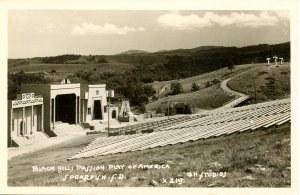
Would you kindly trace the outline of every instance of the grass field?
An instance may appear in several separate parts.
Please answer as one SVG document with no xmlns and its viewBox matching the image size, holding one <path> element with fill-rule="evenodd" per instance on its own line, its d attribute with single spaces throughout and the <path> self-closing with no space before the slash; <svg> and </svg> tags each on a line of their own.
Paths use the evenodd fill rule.
<svg viewBox="0 0 300 195">
<path fill-rule="evenodd" d="M 110 187 L 127 186 L 132 186 L 136 187 L 140 186 L 177 187 L 290 187 L 291 178 L 290 171 L 291 162 L 290 141 L 290 127 L 288 123 L 282 127 L 237 134 L 171 146 L 168 146 L 147 150 L 71 161 L 65 159 L 81 149 L 93 139 L 100 135 L 91 135 L 73 139 L 64 143 L 31 153 L 22 155 L 8 161 L 8 186 L 106 186 Z M 32 166 L 79 166 L 94 166 L 101 165 L 106 166 L 104 170 L 86 172 L 82 170 L 74 170 L 71 172 L 33 172 Z M 84 181 L 80 179 L 76 179 L 63 181 L 66 174 L 79 175 L 84 175 L 103 174 L 107 176 L 115 174 L 121 174 L 127 178 L 110 180 L 100 180 Z M 170 168 L 162 169 L 129 169 L 127 165 L 151 164 L 168 165 Z M 125 165 L 125 170 L 107 170 L 108 165 Z M 177 183 L 170 183 L 171 178 L 177 181 Z M 218 174 L 215 178 L 213 173 Z M 203 171 L 202 178 L 199 177 Z"/>
<path fill-rule="evenodd" d="M 228 81 L 228 85 L 231 89 L 247 94 L 252 97 L 255 97 L 254 88 L 254 83 L 256 88 L 256 92 L 257 102 L 262 102 L 266 101 L 271 100 L 286 98 L 290 97 L 290 63 L 286 63 L 277 67 L 273 65 L 267 66 L 263 66 L 259 69 L 251 70 L 241 74 L 234 78 Z"/>
<path fill-rule="evenodd" d="M 52 70 L 56 70 L 56 72 L 66 73 L 66 72 L 70 73 L 74 73 L 78 71 L 94 71 L 95 67 L 98 71 L 109 72 L 122 72 L 128 70 L 134 69 L 134 65 L 127 64 L 123 63 L 101 63 L 99 64 L 48 64 L 33 64 L 18 66 L 12 67 L 14 66 L 9 66 L 8 68 L 8 72 L 18 72 L 22 70 L 26 72 L 51 72 Z"/>
<path fill-rule="evenodd" d="M 186 92 L 190 92 L 191 90 L 192 83 L 196 83 L 201 85 L 200 86 L 201 88 L 205 88 L 206 84 L 208 81 L 212 81 L 213 79 L 217 79 L 221 81 L 237 75 L 243 72 L 253 69 L 258 69 L 265 65 L 266 64 L 247 64 L 243 65 L 236 65 L 232 73 L 227 69 L 229 68 L 224 68 L 211 72 L 192 77 L 187 78 L 179 80 L 183 87 L 183 91 Z M 151 84 L 155 89 L 160 89 L 163 87 L 175 81 L 173 80 L 169 81 L 155 82 Z M 168 93 L 171 92 L 169 87 L 168 90 L 164 93 Z"/>
<path fill-rule="evenodd" d="M 146 109 L 149 110 L 156 111 L 158 107 L 159 107 L 163 104 L 166 104 L 167 101 L 172 102 L 182 102 L 190 104 L 194 110 L 195 112 L 197 109 L 204 110 L 209 110 L 214 109 L 220 107 L 226 103 L 227 102 L 235 98 L 234 96 L 231 96 L 226 93 L 221 89 L 219 84 L 194 92 L 176 95 L 162 98 L 158 99 L 158 100 L 153 102 L 146 105 Z"/>
<path fill-rule="evenodd" d="M 257 102 L 262 102 L 270 100 L 286 98 L 290 97 L 290 68 L 289 63 L 284 63 L 286 64 L 277 67 L 273 65 L 268 66 L 267 64 L 254 64 L 240 65 L 236 66 L 232 73 L 226 68 L 221 69 L 216 71 L 201 75 L 180 80 L 179 81 L 183 87 L 184 93 L 174 96 L 169 96 L 168 98 L 170 102 L 183 102 L 191 104 L 194 110 L 201 109 L 208 110 L 220 107 L 234 98 L 223 92 L 221 90 L 217 85 L 209 88 L 205 88 L 207 82 L 217 78 L 220 81 L 230 78 L 228 85 L 231 89 L 244 93 L 254 98 L 254 89 L 252 79 L 253 78 L 256 85 L 257 97 Z M 160 105 L 167 102 L 166 95 L 171 92 L 170 87 L 167 87 L 167 90 L 160 94 L 161 98 L 156 101 L 146 105 L 147 110 L 155 111 Z M 167 81 L 163 82 L 156 82 L 152 84 L 155 89 L 160 89 L 164 86 L 173 82 L 174 81 Z M 190 93 L 192 83 L 200 84 L 200 91 Z"/>
</svg>

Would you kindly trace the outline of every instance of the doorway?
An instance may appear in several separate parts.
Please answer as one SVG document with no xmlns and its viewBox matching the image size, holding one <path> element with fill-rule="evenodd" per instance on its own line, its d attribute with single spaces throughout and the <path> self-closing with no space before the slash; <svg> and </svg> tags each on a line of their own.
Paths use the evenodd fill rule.
<svg viewBox="0 0 300 195">
<path fill-rule="evenodd" d="M 93 113 L 93 120 L 101 120 L 103 119 L 102 116 L 101 101 L 99 100 L 94 100 Z"/>
<path fill-rule="evenodd" d="M 60 121 L 65 123 L 74 124 L 75 124 L 76 108 L 76 95 L 74 94 L 65 94 L 63 95 L 57 95 L 55 99 L 55 121 Z"/>
</svg>

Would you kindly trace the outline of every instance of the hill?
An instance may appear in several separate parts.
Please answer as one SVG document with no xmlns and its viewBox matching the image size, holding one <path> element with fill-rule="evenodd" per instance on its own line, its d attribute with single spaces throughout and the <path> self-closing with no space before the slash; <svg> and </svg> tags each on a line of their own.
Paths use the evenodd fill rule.
<svg viewBox="0 0 300 195">
<path fill-rule="evenodd" d="M 159 99 L 146 105 L 147 110 L 155 111 L 161 106 L 165 107 L 166 102 L 182 102 L 190 104 L 194 109 L 194 111 L 201 110 L 210 110 L 221 106 L 236 97 L 231 96 L 220 89 L 219 85 L 208 86 L 209 82 L 213 83 L 213 80 L 220 82 L 229 78 L 233 78 L 228 83 L 229 88 L 243 93 L 248 95 L 254 99 L 255 97 L 253 86 L 253 81 L 256 85 L 256 97 L 257 102 L 262 102 L 270 100 L 286 98 L 290 96 L 290 67 L 289 63 L 285 63 L 277 67 L 273 65 L 268 66 L 265 62 L 265 64 L 257 64 L 237 65 L 232 73 L 226 68 L 200 75 L 183 79 L 170 81 L 156 82 L 149 84 L 157 91 L 155 92 L 161 91 Z M 178 95 L 171 95 L 167 97 L 166 96 L 171 93 L 170 84 L 173 82 L 178 82 L 182 84 L 183 89 L 183 93 Z M 192 83 L 199 84 L 200 90 L 195 92 L 191 92 Z M 161 88 L 167 89 L 162 92 Z"/>
<path fill-rule="evenodd" d="M 166 51 L 162 51 L 151 53 L 139 50 L 131 50 L 115 55 L 91 55 L 87 56 L 81 55 L 69 54 L 57 56 L 28 58 L 26 59 L 8 59 L 8 71 L 13 72 L 21 69 L 25 69 L 30 70 L 30 65 L 37 64 L 71 64 L 75 67 L 85 64 L 90 65 L 105 63 L 111 63 L 112 66 L 117 63 L 134 65 L 136 67 L 141 65 L 147 65 L 154 69 L 157 64 L 162 64 L 167 71 L 183 71 L 194 72 L 198 74 L 212 71 L 224 67 L 231 63 L 234 64 L 238 64 L 259 63 L 266 62 L 266 58 L 276 55 L 284 58 L 285 61 L 290 61 L 290 42 L 272 45 L 264 44 L 242 47 L 204 46 L 188 49 L 181 49 Z M 42 65 L 39 70 L 43 71 Z M 17 70 L 15 67 L 19 67 Z"/>
<path fill-rule="evenodd" d="M 256 98 L 256 102 L 261 102 L 290 97 L 291 84 L 290 81 L 290 63 L 285 63 L 277 67 L 273 65 L 271 66 L 262 66 L 260 69 L 252 70 L 242 73 L 228 81 L 228 86 L 232 89 L 241 92 L 250 96 Z"/>
<path fill-rule="evenodd" d="M 141 50 L 130 50 L 123 52 L 118 55 L 124 55 L 125 54 L 129 55 L 134 54 L 142 54 L 149 53 L 149 52 Z"/>
<path fill-rule="evenodd" d="M 192 78 L 183 83 L 184 92 L 189 92 L 191 83 L 192 82 L 198 82 L 203 90 L 209 82 L 217 83 L 224 79 L 213 75 L 201 78 L 197 81 L 197 75 L 202 75 L 206 73 L 212 73 L 216 71 L 223 70 L 222 76 L 230 76 L 227 67 L 235 65 L 252 64 L 266 63 L 266 57 L 271 57 L 274 55 L 284 58 L 285 62 L 288 62 L 290 58 L 290 42 L 281 44 L 271 45 L 263 44 L 238 48 L 236 47 L 204 46 L 191 49 L 183 49 L 159 52 L 155 53 L 148 53 L 113 55 L 87 55 L 89 56 L 69 54 L 57 56 L 29 58 L 30 59 L 8 59 L 8 73 L 15 73 L 19 72 L 32 73 L 43 72 L 44 77 L 48 78 L 55 82 L 67 77 L 75 82 L 86 83 L 106 83 L 109 88 L 114 89 L 118 97 L 122 97 L 130 100 L 131 104 L 137 106 L 148 103 L 148 98 L 152 95 L 149 89 L 147 95 L 140 94 L 144 90 L 143 85 L 157 81 L 164 81 L 181 80 L 187 78 Z M 9 93 L 14 91 L 18 92 L 18 90 L 23 81 L 10 76 L 9 87 Z M 9 94 L 8 97 L 15 97 L 17 94 Z M 233 73 L 237 73 L 241 69 L 237 68 Z M 168 89 L 163 95 L 162 98 L 168 93 Z"/>
</svg>

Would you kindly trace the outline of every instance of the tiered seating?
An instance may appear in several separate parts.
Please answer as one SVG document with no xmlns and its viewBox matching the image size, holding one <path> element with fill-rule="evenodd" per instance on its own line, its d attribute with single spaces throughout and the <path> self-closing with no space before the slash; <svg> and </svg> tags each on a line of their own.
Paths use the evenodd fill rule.
<svg viewBox="0 0 300 195">
<path fill-rule="evenodd" d="M 268 128 L 275 125 L 281 125 L 290 121 L 291 118 L 290 99 L 285 99 L 241 107 L 215 111 L 206 112 L 201 114 L 167 120 L 158 121 L 149 125 L 155 130 L 153 133 L 143 134 L 126 135 L 111 137 L 103 137 L 97 138 L 91 143 L 75 155 L 68 158 L 69 160 L 74 159 L 92 157 L 125 152 L 141 150 L 168 145 L 170 145 L 209 138 L 236 133 L 240 133 L 246 131 Z M 142 130 L 151 128 L 147 125 L 138 126 Z"/>
<path fill-rule="evenodd" d="M 159 131 L 173 125 L 182 123 L 188 121 L 192 120 L 194 119 L 190 116 L 184 116 L 182 117 L 181 117 L 166 119 L 158 121 L 133 125 L 117 128 L 111 128 L 109 132 L 108 133 L 109 136 L 124 135 L 140 133 L 150 133 L 155 131 Z"/>
</svg>

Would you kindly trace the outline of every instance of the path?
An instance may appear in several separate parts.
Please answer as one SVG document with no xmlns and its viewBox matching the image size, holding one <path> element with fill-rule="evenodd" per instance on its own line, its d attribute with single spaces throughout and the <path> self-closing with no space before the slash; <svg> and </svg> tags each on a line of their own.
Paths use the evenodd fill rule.
<svg viewBox="0 0 300 195">
<path fill-rule="evenodd" d="M 235 91 L 231 89 L 227 86 L 227 82 L 231 79 L 233 78 L 228 78 L 230 79 L 227 79 L 221 82 L 220 87 L 227 93 L 231 95 L 237 96 L 239 98 L 233 99 L 235 100 L 229 102 L 221 107 L 219 108 L 221 109 L 226 108 L 230 108 L 234 107 L 239 104 L 248 99 L 249 99 L 249 96 L 239 92 Z"/>
</svg>

